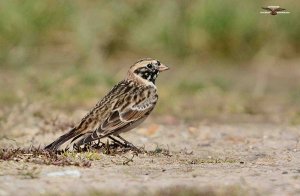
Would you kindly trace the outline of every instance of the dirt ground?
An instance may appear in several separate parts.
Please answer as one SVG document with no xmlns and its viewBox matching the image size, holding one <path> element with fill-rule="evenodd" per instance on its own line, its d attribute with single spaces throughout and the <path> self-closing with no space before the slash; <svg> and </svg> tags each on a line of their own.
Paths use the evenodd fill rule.
<svg viewBox="0 0 300 196">
<path fill-rule="evenodd" d="M 138 146 L 142 146 L 153 153 L 144 153 L 136 155 L 131 152 L 112 156 L 99 153 L 98 160 L 91 160 L 91 167 L 59 166 L 29 163 L 21 160 L 17 161 L 6 161 L 0 160 L 0 195 L 49 195 L 53 194 L 68 195 L 94 194 L 93 195 L 113 194 L 174 195 L 198 195 L 202 194 L 223 195 L 300 195 L 300 147 L 299 140 L 300 136 L 299 127 L 267 124 L 204 124 L 192 127 L 184 124 L 172 125 L 165 125 L 147 124 L 126 134 L 126 138 Z M 36 135 L 35 137 L 29 134 L 19 137 L 14 141 L 5 138 L 1 140 L 1 146 L 8 148 L 19 146 L 45 144 L 55 138 L 62 133 Z"/>
</svg>

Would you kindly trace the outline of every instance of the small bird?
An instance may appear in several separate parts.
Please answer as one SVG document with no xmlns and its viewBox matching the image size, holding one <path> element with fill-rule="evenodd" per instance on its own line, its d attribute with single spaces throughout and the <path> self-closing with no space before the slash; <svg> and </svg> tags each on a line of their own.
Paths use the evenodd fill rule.
<svg viewBox="0 0 300 196">
<path fill-rule="evenodd" d="M 54 151 L 58 150 L 61 145 L 70 140 L 74 143 L 74 147 L 75 149 L 81 146 L 103 138 L 107 137 L 118 143 L 129 146 L 134 147 L 132 144 L 120 136 L 121 133 L 126 132 L 134 128 L 143 122 L 147 118 L 154 108 L 158 99 L 157 90 L 155 83 L 159 73 L 169 69 L 167 66 L 154 59 L 147 58 L 138 61 L 133 65 L 130 68 L 125 79 L 120 82 L 111 89 L 106 96 L 105 96 L 84 116 L 80 122 L 65 134 L 61 136 L 53 142 L 45 147 L 46 150 Z M 115 137 L 119 138 L 123 143 L 116 139 Z"/>
<path fill-rule="evenodd" d="M 269 11 L 270 11 L 270 14 L 273 15 L 277 15 L 277 12 L 286 10 L 286 9 L 278 7 L 274 8 L 268 7 L 262 7 L 262 9 Z"/>
</svg>

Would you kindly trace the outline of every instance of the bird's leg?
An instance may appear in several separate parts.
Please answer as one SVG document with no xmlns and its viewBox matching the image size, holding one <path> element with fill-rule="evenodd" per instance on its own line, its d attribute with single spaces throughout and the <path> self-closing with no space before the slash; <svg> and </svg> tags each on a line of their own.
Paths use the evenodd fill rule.
<svg viewBox="0 0 300 196">
<path fill-rule="evenodd" d="M 116 135 L 116 137 L 117 137 L 123 141 L 125 145 L 130 146 L 134 146 L 134 145 L 123 138 L 119 135 Z"/>
<path fill-rule="evenodd" d="M 140 150 L 135 146 L 131 143 L 126 140 L 119 135 L 116 135 L 116 137 L 117 137 L 124 142 L 126 146 L 131 148 L 134 149 L 134 150 L 139 152 Z"/>
<path fill-rule="evenodd" d="M 78 152 L 82 151 L 82 148 L 78 145 L 75 143 L 73 145 L 73 149 L 77 151 Z"/>
<path fill-rule="evenodd" d="M 93 147 L 98 148 L 96 147 L 100 148 L 104 145 L 103 141 L 102 143 L 99 137 L 94 143 L 92 146 Z"/>
<path fill-rule="evenodd" d="M 115 142 L 117 144 L 124 147 L 125 146 L 127 145 L 123 143 L 111 136 L 108 136 L 108 138 Z"/>
</svg>

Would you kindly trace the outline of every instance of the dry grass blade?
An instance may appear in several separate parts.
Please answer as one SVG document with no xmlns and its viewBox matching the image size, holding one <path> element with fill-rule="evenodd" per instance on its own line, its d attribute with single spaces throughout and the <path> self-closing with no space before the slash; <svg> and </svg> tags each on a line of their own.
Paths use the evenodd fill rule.
<svg viewBox="0 0 300 196">
<path fill-rule="evenodd" d="M 133 157 L 134 159 L 135 155 L 134 153 L 131 158 L 125 157 L 127 156 L 122 156 L 125 160 L 120 162 L 116 162 L 112 160 L 110 161 L 117 165 L 129 165 L 130 162 L 133 162 Z"/>
<path fill-rule="evenodd" d="M 171 157 L 172 155 L 169 149 L 169 146 L 168 149 L 165 149 L 158 146 L 156 146 L 155 150 L 151 151 L 146 151 L 147 154 L 151 156 L 153 156 L 162 155 Z"/>
<path fill-rule="evenodd" d="M 0 160 L 4 160 L 6 161 L 11 160 L 19 162 L 19 161 L 28 162 L 39 164 L 51 165 L 64 166 L 68 166 L 72 165 L 82 167 L 89 167 L 91 166 L 91 162 L 85 159 L 79 159 L 71 158 L 62 154 L 57 154 L 53 152 L 47 151 L 38 147 L 34 147 L 32 146 L 28 148 L 4 149 L 0 149 Z"/>
</svg>

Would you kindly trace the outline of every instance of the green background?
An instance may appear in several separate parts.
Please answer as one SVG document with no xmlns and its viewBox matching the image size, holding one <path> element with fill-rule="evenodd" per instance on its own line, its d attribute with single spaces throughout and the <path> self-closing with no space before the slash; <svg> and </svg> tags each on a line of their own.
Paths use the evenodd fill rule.
<svg viewBox="0 0 300 196">
<path fill-rule="evenodd" d="M 35 0 L 20 1 L 16 0 L 0 0 L 0 106 L 2 111 L 8 111 L 16 105 L 41 103 L 66 112 L 72 112 L 77 109 L 87 109 L 92 107 L 112 86 L 124 77 L 130 65 L 141 58 L 148 57 L 156 58 L 170 66 L 171 70 L 160 75 L 158 82 L 160 100 L 154 116 L 170 116 L 184 120 L 192 120 L 261 121 L 284 122 L 294 124 L 300 122 L 300 70 L 299 66 L 300 38 L 300 2 L 295 0 L 279 1 L 267 1 L 249 0 L 245 1 L 231 0 L 225 1 L 221 0 L 185 1 L 176 0 L 156 1 L 139 0 L 121 1 L 113 1 L 45 0 L 41 1 Z M 279 5 L 292 13 L 275 16 L 260 14 L 261 6 Z M 0 113 L 4 119 L 5 112 Z"/>
</svg>

